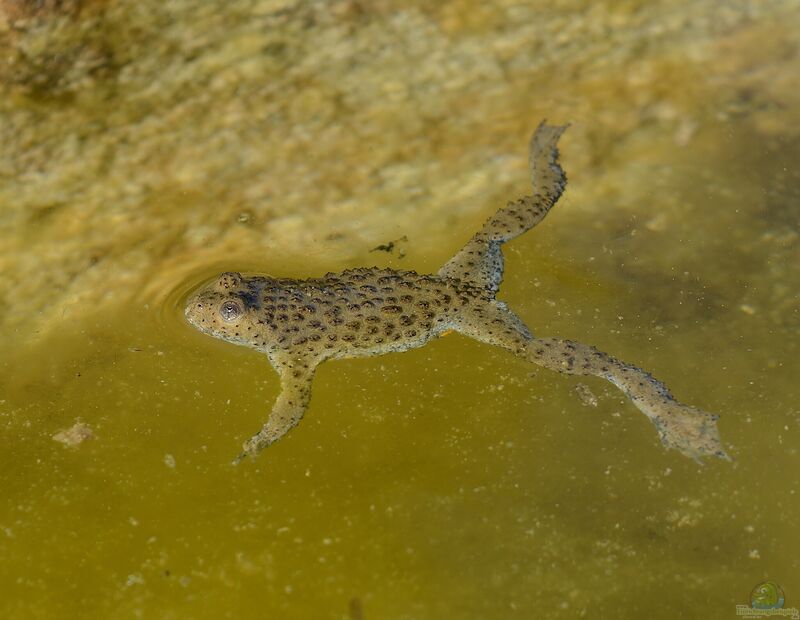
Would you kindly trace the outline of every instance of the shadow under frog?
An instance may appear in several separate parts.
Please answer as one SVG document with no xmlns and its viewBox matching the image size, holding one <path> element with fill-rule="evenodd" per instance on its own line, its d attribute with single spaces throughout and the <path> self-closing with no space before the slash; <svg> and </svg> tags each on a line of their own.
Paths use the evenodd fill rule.
<svg viewBox="0 0 800 620">
<path fill-rule="evenodd" d="M 557 142 L 567 126 L 551 126 L 542 122 L 531 137 L 529 153 L 533 194 L 507 204 L 493 215 L 459 252 L 434 275 L 375 268 L 358 268 L 305 280 L 225 273 L 188 300 L 184 313 L 192 326 L 216 338 L 264 352 L 280 377 L 281 391 L 263 428 L 244 443 L 241 457 L 253 456 L 280 439 L 301 420 L 310 400 L 312 381 L 316 367 L 325 360 L 379 355 L 419 347 L 450 330 L 505 349 L 526 360 L 564 374 L 600 376 L 617 386 L 654 424 L 664 445 L 698 461 L 706 455 L 729 459 L 722 446 L 716 425 L 717 416 L 676 401 L 665 385 L 642 370 L 584 344 L 566 340 L 534 337 L 523 321 L 495 297 L 503 276 L 502 244 L 526 232 L 540 222 L 562 194 L 567 180 L 558 162 Z"/>
</svg>

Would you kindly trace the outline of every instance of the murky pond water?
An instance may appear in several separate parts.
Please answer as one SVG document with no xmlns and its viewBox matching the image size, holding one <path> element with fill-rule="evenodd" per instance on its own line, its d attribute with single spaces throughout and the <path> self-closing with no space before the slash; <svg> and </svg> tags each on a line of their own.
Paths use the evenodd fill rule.
<svg viewBox="0 0 800 620">
<path fill-rule="evenodd" d="M 464 0 L 429 7 L 422 3 L 234 2 L 211 10 L 178 1 L 144 11 L 93 1 L 52 14 L 0 1 L 2 43 L 11 60 L 0 69 L 0 271 L 0 330 L 0 614 L 4 618 L 338 618 L 345 619 L 734 617 L 757 584 L 771 579 L 785 590 L 785 607 L 800 607 L 800 544 L 798 540 L 800 415 L 800 175 L 798 10 L 789 2 L 690 3 L 497 3 L 496 9 Z M 539 227 L 506 246 L 506 275 L 500 295 L 538 334 L 585 341 L 654 373 L 682 400 L 716 413 L 735 462 L 695 463 L 661 447 L 650 423 L 613 387 L 600 380 L 556 375 L 503 352 L 453 334 L 407 353 L 323 364 L 316 376 L 310 409 L 300 426 L 254 461 L 231 466 L 242 442 L 261 426 L 278 391 L 278 378 L 262 355 L 205 337 L 184 322 L 181 307 L 189 291 L 225 268 L 305 278 L 362 264 L 435 272 L 500 204 L 526 192 L 526 139 L 541 117 L 573 122 L 560 151 L 570 181 L 564 198 Z"/>
</svg>

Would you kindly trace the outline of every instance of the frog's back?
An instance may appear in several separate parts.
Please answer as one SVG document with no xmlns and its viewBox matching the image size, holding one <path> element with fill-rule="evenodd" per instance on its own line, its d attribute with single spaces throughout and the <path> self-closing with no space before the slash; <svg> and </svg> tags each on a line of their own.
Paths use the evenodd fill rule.
<svg viewBox="0 0 800 620">
<path fill-rule="evenodd" d="M 307 280 L 280 279 L 263 289 L 261 308 L 265 327 L 279 332 L 278 342 L 282 349 L 296 353 L 330 358 L 373 355 L 417 347 L 451 327 L 452 318 L 465 306 L 481 298 L 480 290 L 449 279 L 407 271 L 373 268 L 358 268 Z"/>
</svg>

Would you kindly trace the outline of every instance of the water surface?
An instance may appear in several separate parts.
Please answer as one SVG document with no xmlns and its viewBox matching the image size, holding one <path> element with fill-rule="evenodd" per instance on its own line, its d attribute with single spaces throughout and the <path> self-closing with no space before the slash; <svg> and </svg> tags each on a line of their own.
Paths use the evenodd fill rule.
<svg viewBox="0 0 800 620">
<path fill-rule="evenodd" d="M 29 87 L 22 60 L 5 79 L 2 216 L 3 330 L 0 357 L 0 606 L 4 618 L 547 618 L 733 617 L 758 582 L 774 579 L 786 592 L 786 606 L 800 606 L 798 496 L 798 216 L 800 189 L 796 94 L 798 17 L 788 3 L 668 6 L 607 3 L 588 13 L 580 7 L 509 3 L 486 15 L 470 2 L 451 2 L 438 10 L 341 4 L 239 3 L 204 14 L 178 3 L 150 18 L 96 6 L 63 22 L 60 40 L 44 26 L 3 41 L 50 67 L 34 36 L 76 52 L 70 80 Z M 507 273 L 500 295 L 538 334 L 585 341 L 656 374 L 681 400 L 721 414 L 720 430 L 736 461 L 701 466 L 661 447 L 650 424 L 616 389 L 597 379 L 559 376 L 454 334 L 411 352 L 324 364 L 317 373 L 311 406 L 303 423 L 254 462 L 231 466 L 241 442 L 260 427 L 278 391 L 277 377 L 261 355 L 205 337 L 184 324 L 180 306 L 191 289 L 225 268 L 306 278 L 360 264 L 435 271 L 499 205 L 525 191 L 526 138 L 541 117 L 574 124 L 563 140 L 562 161 L 570 180 L 564 199 L 538 228 L 506 246 Z M 72 447 L 53 438 L 80 422 L 94 437 Z M 77 61 L 96 48 L 116 61 L 94 73 Z M 107 30 L 91 39 L 69 28 L 97 18 Z M 147 46 L 114 48 L 113 26 Z M 391 253 L 369 250 L 405 236 Z"/>
</svg>

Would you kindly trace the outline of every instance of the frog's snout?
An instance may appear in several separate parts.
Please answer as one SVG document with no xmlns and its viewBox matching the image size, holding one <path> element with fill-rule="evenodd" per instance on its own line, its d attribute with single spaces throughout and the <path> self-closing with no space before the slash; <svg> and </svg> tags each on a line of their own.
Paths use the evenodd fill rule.
<svg viewBox="0 0 800 620">
<path fill-rule="evenodd" d="M 187 321 L 197 327 L 198 319 L 206 310 L 206 304 L 201 301 L 200 296 L 196 295 L 187 300 L 184 310 L 184 315 Z"/>
</svg>

